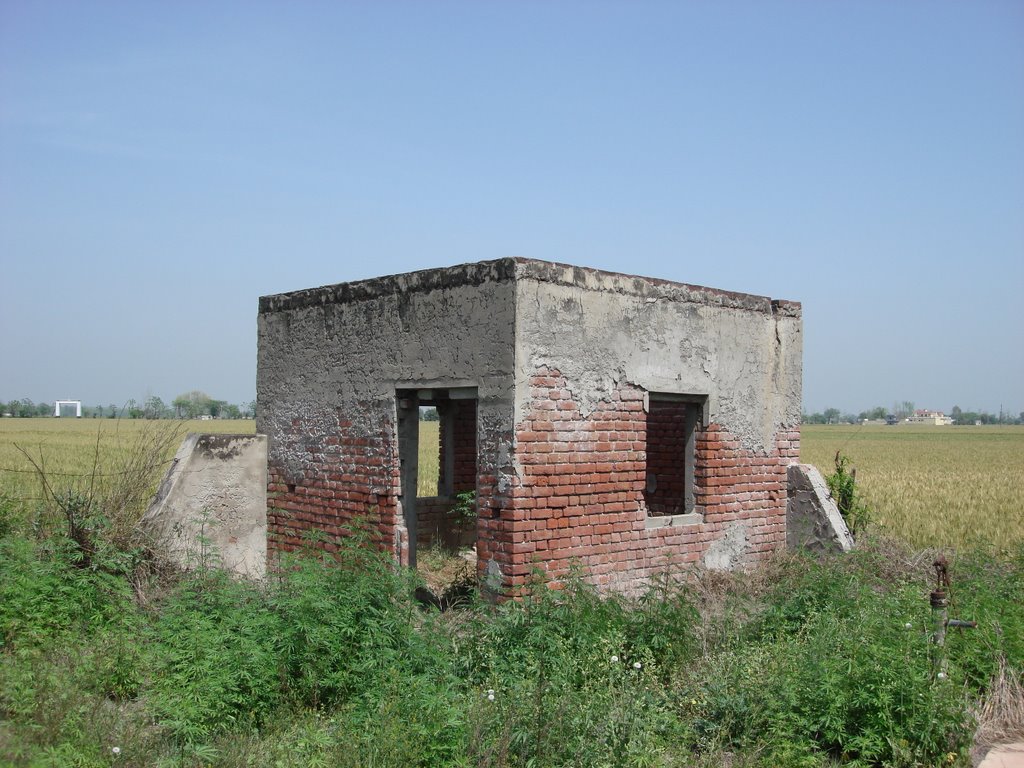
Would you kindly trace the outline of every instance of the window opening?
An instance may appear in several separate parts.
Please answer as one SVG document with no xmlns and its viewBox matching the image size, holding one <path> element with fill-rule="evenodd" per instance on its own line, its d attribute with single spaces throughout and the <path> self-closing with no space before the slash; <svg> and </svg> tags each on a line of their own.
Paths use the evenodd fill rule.
<svg viewBox="0 0 1024 768">
<path fill-rule="evenodd" d="M 696 436 L 702 422 L 704 397 L 651 393 L 647 415 L 646 466 L 644 497 L 649 517 L 660 517 L 680 515 L 696 512 L 694 479 L 696 455 Z"/>
</svg>

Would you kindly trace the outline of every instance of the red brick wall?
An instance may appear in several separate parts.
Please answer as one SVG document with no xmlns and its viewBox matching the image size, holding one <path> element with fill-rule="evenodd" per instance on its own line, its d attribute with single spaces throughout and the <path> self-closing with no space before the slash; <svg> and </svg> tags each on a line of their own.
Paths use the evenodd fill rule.
<svg viewBox="0 0 1024 768">
<path fill-rule="evenodd" d="M 312 531 L 322 531 L 329 539 L 344 534 L 344 526 L 357 518 L 363 518 L 377 530 L 377 540 L 382 547 L 392 549 L 397 517 L 397 501 L 400 485 L 393 419 L 382 411 L 374 422 L 378 425 L 370 436 L 357 428 L 345 414 L 324 417 L 327 426 L 314 429 L 312 424 L 295 419 L 283 439 L 289 458 L 287 466 L 272 459 L 268 462 L 268 556 L 294 550 L 303 544 L 303 536 Z M 366 423 L 366 413 L 373 405 L 365 405 L 360 417 Z M 329 541 L 323 548 L 336 549 Z M 300 465 L 301 471 L 290 468 Z"/>
<path fill-rule="evenodd" d="M 478 487 L 478 551 L 482 578 L 493 561 L 501 570 L 504 594 L 513 594 L 526 583 L 533 568 L 541 566 L 557 586 L 577 560 L 594 583 L 618 590 L 637 591 L 654 575 L 696 562 L 735 524 L 745 526 L 747 562 L 785 546 L 786 466 L 799 458 L 799 429 L 781 432 L 767 455 L 742 447 L 741 440 L 714 423 L 698 430 L 693 484 L 697 509 L 703 515 L 701 523 L 648 528 L 644 492 L 648 458 L 646 449 L 649 418 L 660 419 L 657 403 L 652 417 L 644 410 L 644 391 L 625 383 L 591 413 L 582 415 L 561 374 L 542 368 L 531 378 L 531 404 L 515 431 L 484 428 L 474 466 L 480 476 L 457 487 Z M 400 486 L 392 402 L 360 404 L 357 412 L 322 415 L 315 423 L 292 421 L 269 465 L 268 508 L 268 546 L 271 556 L 301 546 L 303 532 L 317 529 L 330 537 L 342 534 L 344 525 L 362 516 L 377 530 L 379 546 L 394 550 Z M 456 435 L 476 434 L 476 404 L 466 400 L 464 426 Z M 470 466 L 468 442 L 457 465 Z"/>
<path fill-rule="evenodd" d="M 437 539 L 441 539 L 447 527 L 446 521 L 448 512 L 453 504 L 452 500 L 444 497 L 418 497 L 416 501 L 418 537 L 417 541 L 419 546 L 428 546 Z"/>
<path fill-rule="evenodd" d="M 583 416 L 559 372 L 540 369 L 532 378 L 532 403 L 524 420 L 517 425 L 515 452 L 521 468 L 520 483 L 513 491 L 506 587 L 512 594 L 523 585 L 534 565 L 541 565 L 557 587 L 575 559 L 579 561 L 591 582 L 626 591 L 640 589 L 654 574 L 694 563 L 737 521 L 746 527 L 748 560 L 755 560 L 785 545 L 786 466 L 799 456 L 799 429 L 779 434 L 773 450 L 765 456 L 741 447 L 740 440 L 712 422 L 698 434 L 694 485 L 696 506 L 703 514 L 703 523 L 646 528 L 645 493 L 647 415 L 644 410 L 644 391 L 624 383 L 589 415 Z"/>
<path fill-rule="evenodd" d="M 452 409 L 453 417 L 454 466 L 453 494 L 477 490 L 477 404 L 475 400 L 454 400 L 448 405 Z M 440 430 L 439 451 L 439 470 L 444 473 L 446 446 L 446 435 L 443 426 Z"/>
<path fill-rule="evenodd" d="M 268 464 L 268 550 L 270 557 L 299 548 L 310 533 L 320 532 L 328 538 L 323 547 L 331 552 L 337 547 L 329 540 L 345 533 L 345 527 L 356 519 L 363 519 L 375 529 L 378 545 L 393 552 L 399 520 L 398 499 L 401 487 L 392 402 L 377 404 L 359 404 L 359 426 L 344 413 L 323 416 L 309 421 L 294 420 L 282 439 L 285 449 L 275 455 L 288 457 L 287 461 L 271 458 Z M 455 409 L 455 492 L 477 489 L 476 401 L 458 401 L 452 404 Z M 452 503 L 449 499 L 420 499 L 418 503 L 419 545 L 429 544 L 438 534 L 450 546 L 475 540 L 476 533 L 468 530 L 460 537 L 446 514 Z M 488 486 L 479 494 L 478 505 L 486 510 L 483 528 L 494 528 L 506 500 Z M 486 472 L 484 482 L 494 484 L 498 469 L 492 464 L 502 440 L 511 443 L 511 434 L 493 435 L 481 465 Z M 364 434 L 365 424 L 374 424 L 372 435 Z M 494 530 L 493 542 L 502 541 L 501 531 Z M 402 541 L 402 552 L 407 553 L 407 541 Z"/>
</svg>

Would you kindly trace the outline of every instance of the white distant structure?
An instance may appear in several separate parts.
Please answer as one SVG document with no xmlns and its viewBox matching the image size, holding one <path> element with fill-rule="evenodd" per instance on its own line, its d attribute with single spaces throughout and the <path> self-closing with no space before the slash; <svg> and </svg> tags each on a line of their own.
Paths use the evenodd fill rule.
<svg viewBox="0 0 1024 768">
<path fill-rule="evenodd" d="M 74 405 L 76 408 L 76 418 L 82 418 L 82 406 L 80 400 L 57 400 L 55 403 L 55 408 L 54 417 L 61 417 L 61 405 Z"/>
<path fill-rule="evenodd" d="M 941 411 L 924 410 L 918 409 L 913 415 L 906 418 L 906 423 L 925 424 L 940 426 L 945 425 L 951 425 L 953 421 L 952 417 L 947 416 Z"/>
</svg>

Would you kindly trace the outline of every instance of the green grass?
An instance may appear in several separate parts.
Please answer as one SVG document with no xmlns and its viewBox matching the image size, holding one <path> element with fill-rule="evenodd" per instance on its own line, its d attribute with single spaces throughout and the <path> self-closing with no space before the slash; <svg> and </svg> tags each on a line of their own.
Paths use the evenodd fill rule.
<svg viewBox="0 0 1024 768">
<path fill-rule="evenodd" d="M 972 731 L 971 707 L 997 675 L 1004 657 L 1015 670 L 1024 662 L 1024 619 L 1019 610 L 1024 552 L 994 568 L 969 556 L 958 561 L 954 573 L 958 611 L 979 621 L 979 629 L 949 637 L 947 678 L 935 678 L 927 600 L 927 575 L 899 565 L 909 553 L 869 546 L 852 556 L 819 560 L 806 556 L 779 556 L 752 574 L 695 574 L 683 584 L 658 584 L 640 601 L 601 595 L 574 579 L 559 593 L 538 584 L 533 597 L 496 608 L 480 603 L 456 614 L 424 613 L 411 598 L 414 575 L 394 569 L 388 557 L 351 536 L 334 556 L 311 552 L 291 560 L 265 584 L 238 582 L 207 570 L 184 576 L 141 579 L 118 560 L 97 557 L 84 569 L 75 544 L 58 533 L 39 540 L 31 532 L 8 530 L 0 536 L 0 764 L 15 766 L 495 766 L 706 766 L 967 765 Z"/>
<path fill-rule="evenodd" d="M 127 497 L 141 513 L 142 495 L 118 496 L 114 486 L 108 495 L 63 500 L 79 516 L 79 538 L 70 537 L 58 511 L 29 515 L 20 496 L 0 501 L 0 764 L 16 766 L 494 766 L 710 766 L 968 765 L 975 711 L 983 711 L 992 732 L 1020 730 L 1002 680 L 1018 680 L 1024 665 L 1024 545 L 1007 540 L 996 554 L 960 548 L 951 561 L 956 615 L 978 621 L 977 630 L 951 632 L 945 649 L 947 677 L 937 679 L 929 609 L 930 561 L 904 545 L 868 538 L 852 556 L 823 558 L 781 553 L 751 573 L 691 573 L 682 583 L 656 583 L 641 599 L 601 596 L 575 578 L 557 593 L 538 584 L 531 598 L 497 607 L 479 603 L 449 615 L 422 610 L 411 597 L 417 578 L 353 535 L 333 555 L 310 551 L 287 563 L 264 584 L 239 583 L 213 571 L 158 573 L 107 505 Z M 950 494 L 940 475 L 964 464 L 947 460 L 958 453 L 985 458 L 973 468 L 996 485 L 1019 450 L 1021 431 L 869 432 L 822 428 L 804 431 L 803 457 L 827 467 L 836 448 L 854 457 L 865 493 L 871 476 L 898 462 L 907 483 L 933 479 Z M 17 460 L 9 444 L 25 442 L 52 468 L 89 475 L 93 466 L 156 466 L 136 458 L 148 449 L 162 462 L 177 441 L 152 439 L 153 423 L 105 424 L 96 450 L 97 425 L 69 420 L 5 420 L 0 422 L 4 461 Z M 251 426 L 200 421 L 198 429 Z"/>
</svg>

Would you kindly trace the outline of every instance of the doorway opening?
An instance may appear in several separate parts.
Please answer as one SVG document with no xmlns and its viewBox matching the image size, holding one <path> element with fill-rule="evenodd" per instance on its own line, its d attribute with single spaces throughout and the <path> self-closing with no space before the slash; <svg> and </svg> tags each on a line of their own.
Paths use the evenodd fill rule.
<svg viewBox="0 0 1024 768">
<path fill-rule="evenodd" d="M 454 557 L 466 562 L 470 573 L 475 573 L 477 532 L 477 391 L 474 386 L 424 389 L 397 389 L 396 396 L 401 484 L 400 504 L 406 535 L 406 556 L 402 558 L 410 567 L 420 568 L 424 555 L 431 557 L 431 563 Z M 443 566 L 448 570 L 460 570 L 456 561 Z"/>
</svg>

